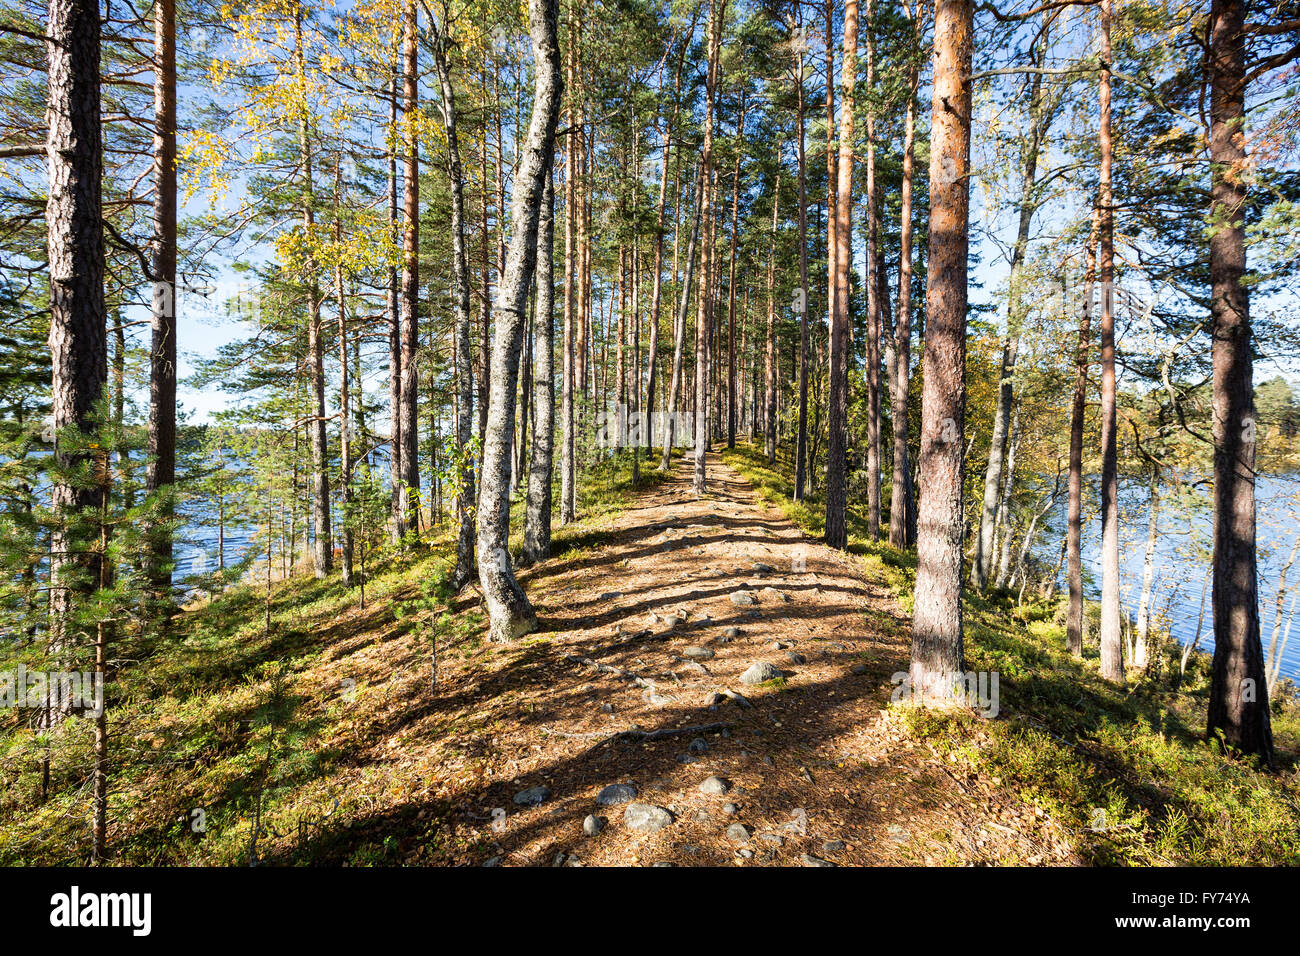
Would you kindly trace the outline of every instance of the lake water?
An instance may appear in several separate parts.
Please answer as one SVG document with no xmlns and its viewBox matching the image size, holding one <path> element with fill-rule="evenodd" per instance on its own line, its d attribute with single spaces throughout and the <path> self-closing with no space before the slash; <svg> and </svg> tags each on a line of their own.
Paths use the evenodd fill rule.
<svg viewBox="0 0 1300 956">
<path fill-rule="evenodd" d="M 1166 487 L 1158 519 L 1159 534 L 1154 559 L 1153 610 L 1181 644 L 1195 640 L 1203 590 L 1205 601 L 1198 648 L 1212 654 L 1214 647 L 1211 596 L 1207 586 L 1212 534 L 1212 501 L 1202 510 L 1192 511 L 1173 500 Z M 1260 476 L 1257 481 L 1258 586 L 1262 642 L 1267 655 L 1276 616 L 1276 593 L 1281 570 L 1300 530 L 1299 476 Z M 1136 619 L 1141 590 L 1148 520 L 1148 490 L 1143 482 L 1126 482 L 1121 485 L 1121 595 L 1125 610 Z M 1085 525 L 1083 547 L 1086 594 L 1095 599 L 1100 595 L 1100 521 L 1096 517 Z M 1296 621 L 1282 656 L 1280 675 L 1300 682 L 1300 620 Z M 1283 633 L 1300 583 L 1300 554 L 1288 573 L 1288 593 L 1281 612 Z M 1060 548 L 1059 532 L 1043 538 L 1036 550 L 1040 559 L 1055 564 Z M 1096 507 L 1098 488 L 1094 479 L 1086 506 Z M 1064 528 L 1064 501 L 1053 525 Z"/>
</svg>

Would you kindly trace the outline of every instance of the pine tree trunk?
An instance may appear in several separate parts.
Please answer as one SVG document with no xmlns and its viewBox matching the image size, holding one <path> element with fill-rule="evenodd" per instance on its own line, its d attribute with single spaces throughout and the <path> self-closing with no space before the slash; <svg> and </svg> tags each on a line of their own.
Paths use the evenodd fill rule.
<svg viewBox="0 0 1300 956">
<path fill-rule="evenodd" d="M 765 387 L 764 418 L 765 452 L 768 463 L 775 463 L 777 442 L 777 383 L 775 317 L 776 312 L 775 301 L 776 236 L 779 219 L 780 175 L 778 170 L 774 192 L 772 227 L 769 251 L 769 264 L 767 280 L 767 295 L 768 303 L 765 345 L 764 377 Z"/>
<path fill-rule="evenodd" d="M 569 41 L 566 62 L 566 91 L 565 124 L 568 128 L 565 137 L 565 196 L 562 371 L 561 386 L 561 466 L 560 523 L 565 526 L 576 518 L 576 487 L 574 390 L 575 380 L 575 269 L 576 182 L 578 167 L 578 136 L 575 127 L 576 112 L 574 103 L 577 39 L 574 0 L 569 0 L 567 10 Z"/>
<path fill-rule="evenodd" d="M 177 199 L 176 138 L 176 24 L 174 0 L 157 0 L 154 6 L 154 55 L 156 63 L 154 89 L 153 171 L 154 199 L 151 267 L 153 285 L 150 360 L 150 384 L 146 478 L 146 488 L 150 493 L 170 489 L 175 480 L 177 357 Z M 153 595 L 161 614 L 171 599 L 172 569 L 171 500 L 164 501 L 155 526 L 150 529 L 148 563 Z"/>
<path fill-rule="evenodd" d="M 403 265 L 401 279 L 401 305 L 402 327 L 401 351 L 400 439 L 402 444 L 400 501 L 404 527 L 408 535 L 418 534 L 420 523 L 419 500 L 418 419 L 419 271 L 419 219 L 418 64 L 417 9 L 414 0 L 409 0 L 405 7 L 403 27 L 403 131 L 404 187 L 402 216 L 403 224 Z"/>
<path fill-rule="evenodd" d="M 808 300 L 809 293 L 807 245 L 807 206 L 806 183 L 807 173 L 805 131 L 804 44 L 800 42 L 795 50 L 796 110 L 798 133 L 797 151 L 799 255 L 800 281 L 799 294 L 797 302 L 799 315 L 799 400 L 795 460 L 795 481 L 793 497 L 795 501 L 802 501 L 806 491 L 808 460 L 808 429 L 809 349 Z M 795 19 L 799 24 L 799 3 L 793 3 Z"/>
<path fill-rule="evenodd" d="M 557 34 L 557 0 L 529 0 L 528 10 L 536 73 L 532 114 L 513 185 L 511 240 L 495 309 L 495 339 L 491 367 L 497 386 L 492 388 L 483 456 L 483 471 L 478 516 L 478 556 L 480 581 L 488 614 L 491 640 L 511 641 L 536 629 L 538 623 L 529 601 L 514 576 L 508 551 L 510 442 L 516 408 L 512 384 L 517 374 L 528 293 L 536 266 L 539 224 L 545 183 L 552 159 L 562 89 Z"/>
<path fill-rule="evenodd" d="M 931 193 L 925 335 L 924 340 L 920 473 L 925 477 L 920 486 L 917 572 L 913 618 L 910 690 L 923 701 L 951 699 L 964 668 L 961 603 L 963 519 L 967 265 L 969 237 L 969 169 L 971 106 L 972 0 L 937 0 L 936 11 L 930 171 Z"/>
<path fill-rule="evenodd" d="M 842 77 L 836 194 L 837 207 L 834 218 L 834 260 L 835 290 L 829 343 L 828 422 L 825 540 L 832 547 L 843 550 L 847 547 L 846 505 L 847 496 L 848 380 L 850 337 L 849 292 L 851 252 L 852 173 L 854 138 L 854 93 L 858 23 L 858 0 L 846 0 L 844 17 Z"/>
<path fill-rule="evenodd" d="M 52 364 L 52 422 L 55 433 L 55 456 L 60 471 L 51 488 L 51 502 L 57 521 L 50 537 L 50 655 L 66 667 L 74 663 L 69 617 L 76 610 L 79 600 L 96 590 L 102 569 L 96 545 L 95 512 L 103 500 L 101 489 L 61 477 L 90 465 L 101 472 L 103 464 L 84 449 L 96 432 L 95 405 L 103 400 L 108 376 L 101 193 L 103 168 L 100 105 L 100 21 L 98 4 L 87 0 L 50 0 L 47 30 L 48 81 L 47 138 L 48 200 L 46 210 L 50 288 L 50 345 Z M 66 439 L 73 428 L 82 434 L 77 447 L 69 448 Z M 64 715 L 48 712 L 43 719 L 52 724 Z"/>
<path fill-rule="evenodd" d="M 1212 598 L 1215 644 L 1206 734 L 1270 766 L 1273 762 L 1273 743 L 1259 621 L 1256 566 L 1255 417 L 1252 382 L 1252 354 L 1248 291 L 1242 281 L 1246 267 L 1244 211 L 1246 201 L 1245 106 L 1246 65 L 1243 0 L 1212 0 L 1209 50 L 1212 181 L 1210 246 L 1213 389 L 1215 523 Z"/>
<path fill-rule="evenodd" d="M 1102 531 L 1101 558 L 1102 574 L 1101 615 L 1099 634 L 1101 649 L 1100 671 L 1103 678 L 1119 682 L 1124 676 L 1119 580 L 1119 525 L 1116 382 L 1113 279 L 1114 275 L 1114 217 L 1111 178 L 1112 153 L 1111 126 L 1111 79 L 1109 65 L 1111 58 L 1111 0 L 1101 0 L 1102 36 L 1099 90 L 1100 118 L 1098 135 L 1100 152 L 1099 201 L 1101 211 L 1099 238 L 1099 267 L 1101 294 L 1100 342 L 1101 348 L 1101 509 Z"/>
<path fill-rule="evenodd" d="M 388 269 L 387 319 L 388 323 L 390 439 L 389 446 L 392 542 L 397 544 L 404 536 L 404 523 L 400 491 L 402 480 L 402 444 L 400 431 L 401 417 L 401 306 L 399 270 L 395 264 Z M 392 146 L 388 153 L 388 225 L 390 241 L 395 245 L 401 240 L 398 231 L 399 202 L 398 198 L 397 153 L 400 136 L 398 117 L 397 65 L 394 63 L 389 86 L 389 136 Z"/>
<path fill-rule="evenodd" d="M 700 289 L 696 331 L 695 406 L 695 451 L 693 491 L 700 496 L 707 492 L 706 455 L 710 440 L 708 407 L 710 399 L 708 366 L 713 294 L 713 273 L 712 258 L 714 242 L 712 202 L 716 186 L 712 182 L 714 126 L 721 35 L 726 11 L 726 0 L 711 0 L 708 32 L 705 119 L 701 159 L 705 180 L 701 218 L 704 232 L 700 252 Z"/>
<path fill-rule="evenodd" d="M 892 466 L 889 539 L 893 547 L 904 548 L 914 543 L 909 532 L 909 516 L 915 509 L 911 479 L 908 438 L 911 346 L 911 301 L 913 228 L 912 219 L 916 110 L 916 100 L 919 83 L 919 72 L 914 62 L 908 72 L 908 99 L 905 112 L 901 191 L 900 196 L 900 252 L 896 316 L 894 334 L 893 364 L 890 370 L 893 462 Z M 918 8 L 914 30 L 919 34 L 922 30 Z"/>
<path fill-rule="evenodd" d="M 866 116 L 866 244 L 864 276 L 867 298 L 866 323 L 866 362 L 865 377 L 867 396 L 867 445 L 866 452 L 868 533 L 873 540 L 879 540 L 881 504 L 881 366 L 883 310 L 880 293 L 883 283 L 878 258 L 879 216 L 876 177 L 874 110 L 869 106 Z M 872 12 L 872 0 L 867 0 L 865 14 L 867 23 L 865 49 L 868 97 L 874 94 L 874 56 Z"/>
</svg>

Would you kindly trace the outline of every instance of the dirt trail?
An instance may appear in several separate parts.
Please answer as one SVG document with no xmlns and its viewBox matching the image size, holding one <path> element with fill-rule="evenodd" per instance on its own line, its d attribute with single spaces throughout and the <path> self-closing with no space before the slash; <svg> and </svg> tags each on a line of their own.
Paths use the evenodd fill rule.
<svg viewBox="0 0 1300 956">
<path fill-rule="evenodd" d="M 463 668 L 449 677 L 468 694 L 466 714 L 478 707 L 481 729 L 456 742 L 461 751 L 483 756 L 473 807 L 464 807 L 499 865 L 763 865 L 926 863 L 1064 862 L 1061 833 L 988 783 L 949 768 L 922 742 L 913 741 L 886 716 L 894 672 L 906 667 L 908 623 L 892 594 L 862 578 L 857 561 L 808 538 L 777 511 L 761 506 L 743 478 L 711 455 L 709 496 L 692 495 L 687 464 L 616 517 L 599 544 L 542 564 L 522 575 L 546 632 L 498 655 L 494 675 Z M 633 784 L 636 801 L 669 810 L 673 822 L 653 833 L 628 827 L 625 804 L 599 806 L 595 797 L 609 784 Z M 781 678 L 755 687 L 741 682 L 742 673 L 759 661 L 779 668 Z M 514 798 L 531 787 L 550 791 L 536 806 L 520 805 Z M 715 775 L 731 786 L 722 794 L 701 792 L 700 784 Z M 589 813 L 607 820 L 595 837 L 583 833 Z"/>
</svg>

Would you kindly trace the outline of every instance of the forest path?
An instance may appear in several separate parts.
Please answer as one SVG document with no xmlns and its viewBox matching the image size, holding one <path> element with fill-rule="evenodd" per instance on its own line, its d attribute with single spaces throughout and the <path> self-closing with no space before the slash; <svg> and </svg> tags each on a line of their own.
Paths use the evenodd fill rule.
<svg viewBox="0 0 1300 956">
<path fill-rule="evenodd" d="M 471 749 L 497 757 L 474 799 L 477 820 L 496 818 L 479 836 L 493 847 L 493 865 L 718 865 L 730 863 L 785 865 L 924 863 L 1069 862 L 1066 841 L 1030 808 L 998 792 L 995 784 L 946 763 L 888 712 L 893 673 L 906 667 L 909 637 L 906 617 L 891 592 L 864 579 L 859 561 L 807 537 L 781 513 L 758 502 L 747 481 L 712 454 L 708 459 L 709 495 L 693 495 L 690 459 L 676 462 L 672 477 L 647 490 L 603 527 L 596 543 L 539 565 L 520 575 L 540 616 L 543 631 L 502 654 L 500 678 L 511 672 L 508 707 L 493 701 L 490 743 L 481 736 Z M 667 810 L 671 817 L 642 810 L 644 830 L 629 825 L 626 803 L 602 805 L 595 798 L 610 784 L 633 784 L 636 803 Z M 756 686 L 741 682 L 742 672 L 763 662 L 780 670 L 781 678 Z M 715 775 L 730 785 L 725 793 L 704 792 L 700 785 Z M 605 819 L 599 834 L 583 833 L 588 814 Z M 529 806 L 524 791 L 544 787 L 544 800 Z M 480 672 L 475 696 L 481 704 L 487 682 Z"/>
</svg>

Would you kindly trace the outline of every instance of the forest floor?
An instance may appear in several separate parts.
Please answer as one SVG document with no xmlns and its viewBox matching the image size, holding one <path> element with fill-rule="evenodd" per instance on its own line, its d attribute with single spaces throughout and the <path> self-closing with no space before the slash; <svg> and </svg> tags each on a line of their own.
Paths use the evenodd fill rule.
<svg viewBox="0 0 1300 956">
<path fill-rule="evenodd" d="M 716 456 L 709 456 L 709 494 L 693 494 L 688 461 L 612 520 L 608 539 L 583 558 L 542 564 L 521 578 L 542 617 L 544 634 L 509 658 L 496 679 L 473 668 L 443 674 L 443 693 L 474 711 L 496 712 L 501 720 L 463 741 L 465 749 L 491 760 L 492 771 L 462 800 L 479 814 L 507 811 L 492 838 L 492 857 L 504 864 L 809 864 L 1064 862 L 1072 857 L 1060 829 L 1019 802 L 1002 799 L 988 779 L 943 760 L 890 719 L 891 674 L 907 668 L 908 622 L 891 591 L 863 577 L 859 562 L 810 539 L 778 512 L 756 501 L 753 487 Z M 596 798 L 611 783 L 635 787 L 634 802 L 666 809 L 673 822 L 652 833 L 632 829 L 626 803 L 602 806 Z M 744 684 L 741 674 L 762 661 L 781 673 L 757 685 Z M 551 795 L 537 806 L 516 806 L 517 793 L 541 786 Z M 590 814 L 608 822 L 598 835 L 584 836 L 583 821 Z M 508 699 L 493 693 L 502 680 L 513 690 Z"/>
<path fill-rule="evenodd" d="M 556 530 L 552 558 L 519 572 L 542 628 L 508 646 L 486 642 L 481 598 L 473 584 L 455 598 L 445 588 L 449 548 L 442 539 L 409 555 L 388 556 L 360 591 L 300 573 L 266 591 L 252 580 L 186 610 L 169 645 L 145 653 L 110 686 L 110 848 L 117 862 L 157 864 L 659 865 L 1008 864 L 1295 862 L 1300 856 L 1296 706 L 1275 722 L 1283 772 L 1268 776 L 1216 753 L 1197 736 L 1209 668 L 1198 657 L 1180 689 L 1170 691 L 1158 669 L 1128 688 L 1102 682 L 1092 656 L 1080 662 L 1065 652 L 1051 605 L 1017 607 L 1009 594 L 968 599 L 967 666 L 1001 674 L 1001 714 L 935 713 L 890 703 L 909 654 L 910 555 L 863 540 L 853 515 L 849 552 L 829 550 L 815 538 L 818 506 L 790 504 L 783 465 L 768 466 L 753 448 L 709 456 L 709 494 L 694 495 L 687 460 L 629 489 L 627 457 L 598 465 L 583 488 L 582 520 Z M 77 863 L 86 857 L 90 722 L 72 720 L 49 751 L 28 730 L 0 725 L 0 863 Z M 760 684 L 745 683 L 741 674 L 763 663 L 774 668 Z M 38 757 L 52 756 L 47 797 Z"/>
</svg>

